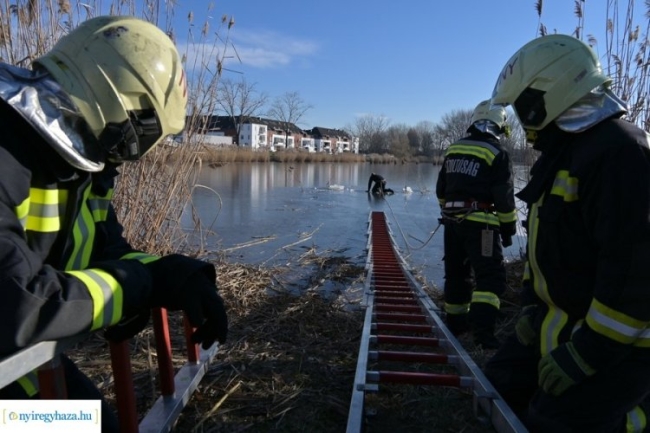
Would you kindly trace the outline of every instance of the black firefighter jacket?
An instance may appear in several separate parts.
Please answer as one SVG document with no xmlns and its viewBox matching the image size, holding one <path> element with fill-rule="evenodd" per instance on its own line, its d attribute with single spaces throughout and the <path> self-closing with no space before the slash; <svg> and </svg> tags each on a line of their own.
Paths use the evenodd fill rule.
<svg viewBox="0 0 650 433">
<path fill-rule="evenodd" d="M 473 132 L 468 136 L 450 145 L 446 151 L 444 160 L 437 181 L 436 192 L 439 203 L 443 210 L 446 204 L 454 202 L 467 204 L 471 202 L 492 205 L 497 214 L 490 212 L 474 212 L 464 218 L 469 221 L 475 221 L 503 227 L 508 234 L 514 234 L 516 217 L 512 168 L 508 153 L 503 150 L 498 140 L 490 135 L 477 132 Z"/>
<path fill-rule="evenodd" d="M 650 214 L 650 151 L 646 134 L 634 125 L 621 119 L 608 119 L 582 133 L 570 134 L 557 129 L 535 146 L 543 152 L 531 171 L 532 177 L 529 183 L 517 196 L 527 203 L 529 208 L 528 223 L 527 267 L 525 273 L 525 298 L 542 306 L 545 313 L 540 330 L 542 356 L 570 338 L 577 351 L 592 368 L 599 369 L 613 364 L 631 350 L 650 350 Z"/>
<path fill-rule="evenodd" d="M 147 305 L 152 285 L 152 278 L 144 263 L 155 261 L 157 257 L 133 250 L 125 240 L 110 201 L 113 191 L 113 179 L 117 172 L 115 166 L 108 166 L 103 171 L 91 174 L 72 168 L 6 103 L 0 99 L 0 128 L 3 132 L 0 141 L 0 297 L 0 354 L 7 354 L 37 342 L 100 329 L 118 323 L 123 316 L 136 313 L 128 307 Z M 17 381 L 30 396 L 37 392 L 36 384 L 26 376 Z"/>
</svg>

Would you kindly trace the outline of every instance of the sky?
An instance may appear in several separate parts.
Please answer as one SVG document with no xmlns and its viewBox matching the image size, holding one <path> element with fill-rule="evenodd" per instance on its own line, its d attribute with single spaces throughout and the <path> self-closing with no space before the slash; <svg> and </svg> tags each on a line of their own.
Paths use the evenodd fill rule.
<svg viewBox="0 0 650 433">
<path fill-rule="evenodd" d="M 508 59 L 524 44 L 538 36 L 539 22 L 545 25 L 549 33 L 572 33 L 578 24 L 572 0 L 546 0 L 540 21 L 534 0 L 326 0 L 176 0 L 173 22 L 179 48 L 196 46 L 197 37 L 188 41 L 188 13 L 193 14 L 193 34 L 198 35 L 205 21 L 210 24 L 209 37 L 227 37 L 233 42 L 221 55 L 225 56 L 223 77 L 238 81 L 242 76 L 259 91 L 267 93 L 271 100 L 288 92 L 297 92 L 304 101 L 312 106 L 297 124 L 306 130 L 312 127 L 341 128 L 354 124 L 357 118 L 367 115 L 384 116 L 390 125 L 403 124 L 414 126 L 421 121 L 439 122 L 443 115 L 459 109 L 473 109 L 482 99 L 489 99 L 497 76 Z M 585 33 L 595 36 L 602 46 L 598 51 L 604 53 L 606 0 L 585 0 Z M 236 22 L 229 32 L 219 25 L 224 14 Z M 636 23 L 644 19 L 641 8 L 643 2 L 637 0 Z"/>
</svg>

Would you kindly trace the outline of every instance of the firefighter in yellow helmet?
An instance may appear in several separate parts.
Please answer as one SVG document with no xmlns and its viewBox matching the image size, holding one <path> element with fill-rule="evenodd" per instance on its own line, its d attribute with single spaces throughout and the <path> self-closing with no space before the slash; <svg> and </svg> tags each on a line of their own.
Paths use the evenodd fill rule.
<svg viewBox="0 0 650 433">
<path fill-rule="evenodd" d="M 145 326 L 152 306 L 184 311 L 197 329 L 192 338 L 205 348 L 226 340 L 228 326 L 225 308 L 215 288 L 216 274 L 213 265 L 180 255 L 159 257 L 135 250 L 124 239 L 111 202 L 117 165 L 139 158 L 168 135 L 180 133 L 184 126 L 187 98 L 186 79 L 178 53 L 170 38 L 153 24 L 131 17 L 106 16 L 85 21 L 61 39 L 28 70 L 0 63 L 0 124 L 4 133 L 0 141 L 0 274 L 3 299 L 0 305 L 0 354 L 5 355 L 38 342 L 103 329 L 111 340 L 127 340 Z M 101 399 L 101 394 L 70 360 L 64 357 L 68 393 L 71 399 Z M 38 386 L 31 374 L 0 390 L 0 399 L 37 397 Z M 116 417 L 109 410 L 102 411 L 103 431 L 117 431 Z"/>
<path fill-rule="evenodd" d="M 482 101 L 475 108 L 467 131 L 468 135 L 448 147 L 437 181 L 436 192 L 442 212 L 444 227 L 444 258 L 445 274 L 444 297 L 445 320 L 448 327 L 455 335 L 460 335 L 471 328 L 475 344 L 486 349 L 497 349 L 500 343 L 493 333 L 500 306 L 500 298 L 506 287 L 506 276 L 502 246 L 511 246 L 516 227 L 516 220 L 512 168 L 509 155 L 500 142 L 500 137 L 507 133 L 506 113 L 503 107 L 491 107 L 490 101 Z"/>
<path fill-rule="evenodd" d="M 528 237 L 522 303 L 525 307 L 512 335 L 485 366 L 486 375 L 531 431 L 602 432 L 647 431 L 644 398 L 650 391 L 650 283 L 650 151 L 647 133 L 624 119 L 627 107 L 611 89 L 612 79 L 604 74 L 597 56 L 587 44 L 571 36 L 556 34 L 537 38 L 524 45 L 506 63 L 496 82 L 492 98 L 492 104 L 512 106 L 539 157 L 532 168 L 530 181 L 517 196 L 528 205 L 527 229 Z"/>
</svg>

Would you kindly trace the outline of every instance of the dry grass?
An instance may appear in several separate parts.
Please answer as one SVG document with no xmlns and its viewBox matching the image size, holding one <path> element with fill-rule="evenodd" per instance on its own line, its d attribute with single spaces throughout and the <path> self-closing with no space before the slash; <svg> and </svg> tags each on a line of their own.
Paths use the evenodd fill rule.
<svg viewBox="0 0 650 433">
<path fill-rule="evenodd" d="M 182 413 L 174 432 L 340 432 L 345 431 L 364 314 L 347 290 L 357 292 L 362 289 L 364 272 L 361 266 L 332 252 L 307 250 L 292 268 L 263 268 L 217 261 L 219 287 L 229 309 L 230 323 L 229 341 L 221 349 L 216 361 Z M 369 394 L 366 406 L 377 414 L 367 417 L 366 433 L 403 431 L 416 432 L 430 431 L 478 433 L 494 431 L 474 418 L 469 394 L 453 389 L 416 386 L 387 385 L 377 394 Z M 132 341 L 132 351 L 139 415 L 143 415 L 157 398 L 156 363 L 152 330 L 148 328 Z M 101 336 L 95 335 L 69 355 L 99 386 L 112 403 L 114 397 L 112 377 L 106 344 Z M 505 297 L 504 316 L 500 332 L 505 332 L 517 310 L 515 293 L 511 291 Z M 182 348 L 183 340 L 180 314 L 171 314 L 174 347 Z M 493 352 L 476 351 L 469 341 L 465 346 L 479 365 Z M 520 265 L 509 265 L 513 287 L 520 273 Z M 178 368 L 185 362 L 183 350 L 174 353 L 175 364 Z M 440 294 L 433 289 L 427 288 L 434 299 Z M 416 365 L 418 371 L 425 371 L 428 366 Z"/>
</svg>

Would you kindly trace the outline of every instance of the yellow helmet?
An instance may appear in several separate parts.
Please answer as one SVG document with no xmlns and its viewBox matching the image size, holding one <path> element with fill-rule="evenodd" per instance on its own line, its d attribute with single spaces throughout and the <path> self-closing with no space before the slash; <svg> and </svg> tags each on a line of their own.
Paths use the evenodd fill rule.
<svg viewBox="0 0 650 433">
<path fill-rule="evenodd" d="M 126 160 L 138 159 L 169 134 L 181 133 L 185 123 L 187 99 L 186 78 L 178 52 L 170 38 L 161 29 L 150 23 L 133 17 L 123 16 L 104 16 L 87 20 L 58 41 L 50 51 L 35 61 L 35 67 L 44 67 L 68 94 L 79 110 L 95 137 L 99 139 L 108 128 L 118 125 L 129 128 L 131 136 L 135 135 L 137 142 L 117 144 L 115 149 L 107 149 L 110 154 L 109 159 Z"/>
<path fill-rule="evenodd" d="M 589 92 L 601 85 L 611 83 L 611 78 L 604 75 L 599 61 L 593 50 L 585 43 L 569 35 L 554 34 L 537 38 L 524 45 L 507 62 L 497 80 L 492 94 L 492 103 L 505 106 L 512 105 L 523 127 L 529 130 L 541 130 Z"/>
<path fill-rule="evenodd" d="M 484 100 L 477 105 L 474 110 L 471 118 L 470 125 L 472 125 L 476 122 L 482 120 L 487 120 L 493 122 L 500 130 L 506 126 L 506 109 L 502 106 L 495 106 L 491 104 L 491 100 Z"/>
</svg>

